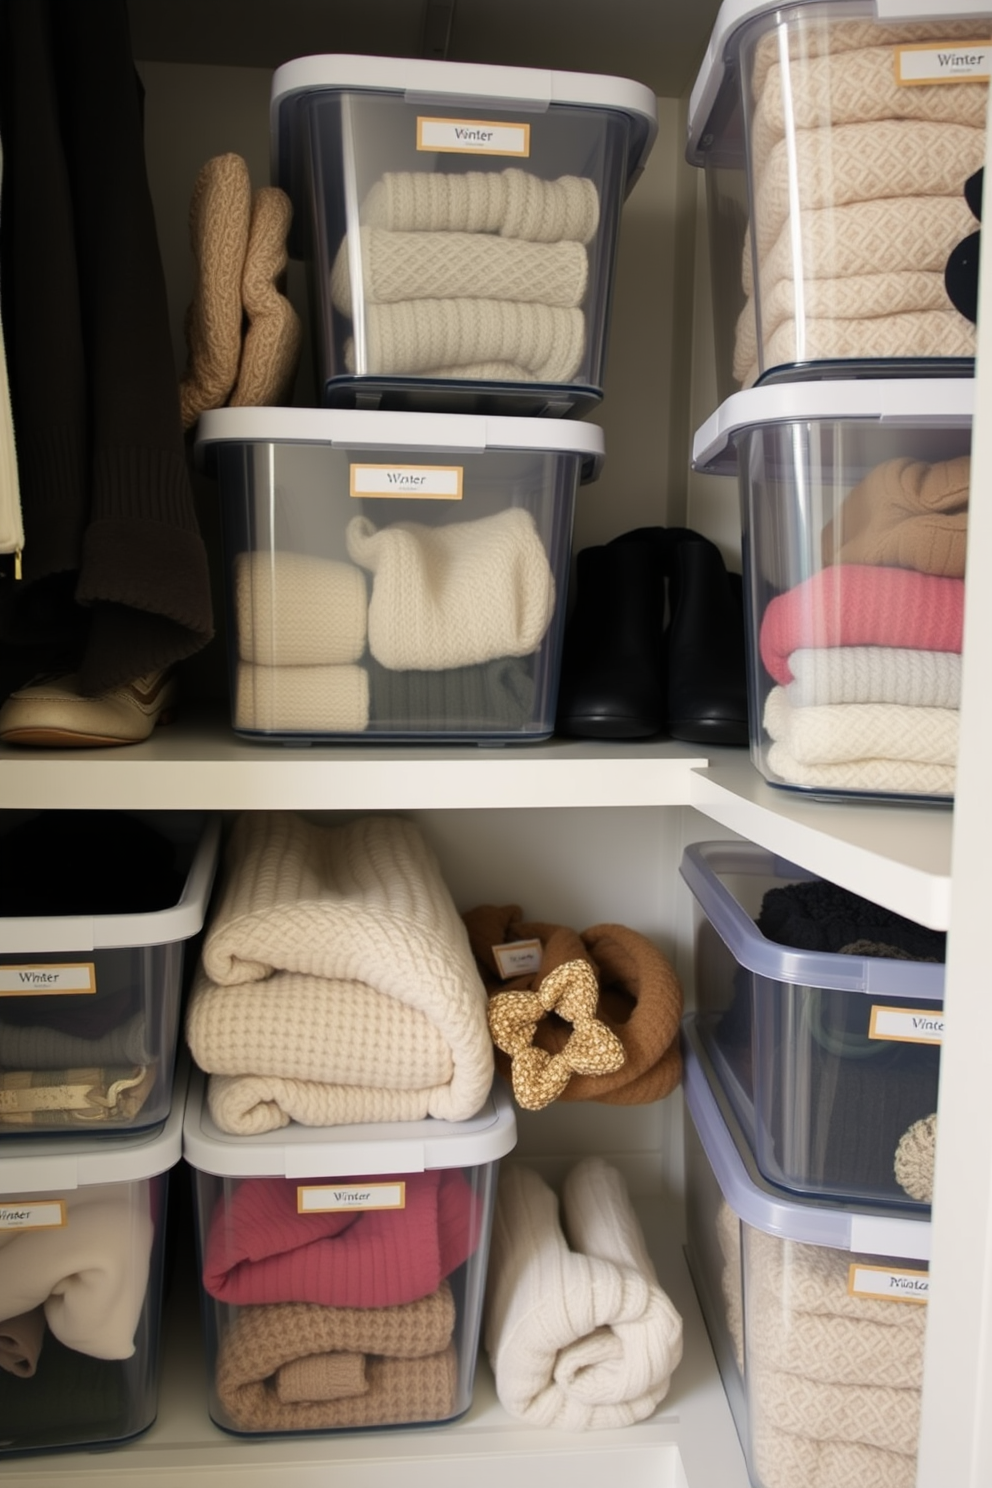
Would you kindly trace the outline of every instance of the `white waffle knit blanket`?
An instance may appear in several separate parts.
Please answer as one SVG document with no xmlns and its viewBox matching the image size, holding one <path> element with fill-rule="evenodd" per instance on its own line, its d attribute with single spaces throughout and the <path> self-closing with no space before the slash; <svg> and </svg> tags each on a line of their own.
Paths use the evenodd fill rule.
<svg viewBox="0 0 992 1488">
<path fill-rule="evenodd" d="M 403 521 L 378 530 L 367 517 L 355 516 L 345 529 L 348 552 L 353 561 L 374 575 L 368 618 L 368 641 L 371 654 L 382 666 L 395 670 L 440 670 L 532 654 L 542 641 L 555 609 L 554 577 L 533 516 L 523 507 L 509 507 L 489 517 L 437 526 Z"/>
<path fill-rule="evenodd" d="M 563 1184 L 562 1207 L 567 1240 L 559 1222 L 557 1198 L 536 1172 L 520 1165 L 506 1166 L 500 1176 L 489 1263 L 485 1338 L 500 1400 L 511 1414 L 540 1426 L 576 1430 L 622 1427 L 647 1417 L 665 1396 L 682 1352 L 682 1319 L 659 1284 L 621 1175 L 599 1158 L 589 1158 L 574 1167 Z"/>
<path fill-rule="evenodd" d="M 486 997 L 463 926 L 430 847 L 414 824 L 398 818 L 364 817 L 341 827 L 318 827 L 288 813 L 248 813 L 237 819 L 228 850 L 226 878 L 204 942 L 201 972 L 191 998 L 186 1033 L 194 1058 L 212 1076 L 208 1086 L 209 1109 L 224 1131 L 247 1134 L 275 1130 L 293 1120 L 309 1125 L 419 1119 L 466 1120 L 482 1106 L 492 1082 L 493 1058 L 486 1018 Z"/>
</svg>

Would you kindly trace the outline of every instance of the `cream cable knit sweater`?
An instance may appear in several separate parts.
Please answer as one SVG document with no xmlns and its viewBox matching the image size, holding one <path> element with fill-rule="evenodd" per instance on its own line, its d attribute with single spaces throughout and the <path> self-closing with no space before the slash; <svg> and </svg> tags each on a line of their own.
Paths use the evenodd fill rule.
<svg viewBox="0 0 992 1488">
<path fill-rule="evenodd" d="M 571 240 L 584 244 L 593 240 L 599 223 L 599 197 L 594 181 L 567 175 L 551 182 L 514 167 L 499 172 L 387 172 L 371 189 L 361 208 L 361 222 L 387 231 L 497 233 L 508 238 L 543 243 Z"/>
<path fill-rule="evenodd" d="M 247 813 L 238 819 L 231 837 L 225 881 L 204 942 L 201 978 L 189 1008 L 186 1034 L 197 1062 L 205 1069 L 228 1068 L 240 1042 L 263 1050 L 278 1021 L 278 1011 L 258 1022 L 258 993 L 267 985 L 276 997 L 288 990 L 297 998 L 280 1046 L 301 1058 L 295 1076 L 260 1077 L 251 1069 L 209 1081 L 209 1103 L 215 1119 L 226 1130 L 246 1133 L 276 1129 L 295 1119 L 314 1124 L 423 1118 L 466 1119 L 480 1109 L 492 1085 L 493 1059 L 486 1018 L 486 999 L 464 928 L 430 847 L 414 824 L 398 818 L 364 817 L 340 827 L 318 827 L 288 813 Z M 331 1017 L 336 1019 L 335 1083 L 307 1079 L 315 1061 L 307 1043 L 316 1019 Z M 388 1085 L 397 1068 L 390 1050 L 396 1032 L 382 1028 L 394 1006 L 402 1028 L 410 1032 L 398 1089 Z M 450 1078 L 439 1079 L 439 1039 L 450 1052 Z M 382 1073 L 369 1074 L 370 1061 L 378 1049 L 386 1050 Z M 250 993 L 242 1008 L 235 993 L 240 987 Z M 340 983 L 355 984 L 342 997 Z"/>
<path fill-rule="evenodd" d="M 235 611 L 238 651 L 241 661 L 267 666 L 335 666 L 357 662 L 365 650 L 367 622 L 367 582 L 362 572 L 349 563 L 298 552 L 262 549 L 236 554 L 233 566 Z"/>
<path fill-rule="evenodd" d="M 325 733 L 358 733 L 367 729 L 369 718 L 369 680 L 367 670 L 356 665 L 304 666 L 264 666 L 238 661 L 235 683 L 234 727 L 249 730 Z"/>
<path fill-rule="evenodd" d="M 647 1417 L 665 1396 L 682 1351 L 682 1320 L 658 1282 L 621 1175 L 599 1158 L 589 1158 L 576 1165 L 563 1184 L 562 1206 L 571 1249 L 559 1225 L 557 1198 L 535 1171 L 516 1164 L 503 1168 L 498 1189 L 489 1263 L 485 1338 L 500 1400 L 511 1414 L 541 1426 L 575 1430 L 619 1427 Z"/>
<path fill-rule="evenodd" d="M 406 521 L 378 530 L 368 518 L 355 516 L 346 529 L 347 549 L 352 560 L 375 575 L 368 615 L 368 635 L 370 652 L 382 666 L 396 670 L 440 670 L 483 663 L 500 657 L 529 655 L 539 647 L 555 610 L 555 580 L 533 516 L 523 507 L 509 507 L 489 517 L 434 527 Z"/>
</svg>

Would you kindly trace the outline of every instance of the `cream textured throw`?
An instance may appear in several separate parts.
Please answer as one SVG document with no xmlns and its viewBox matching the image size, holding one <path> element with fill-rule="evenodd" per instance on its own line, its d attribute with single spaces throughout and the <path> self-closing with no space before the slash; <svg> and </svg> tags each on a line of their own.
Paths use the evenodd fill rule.
<svg viewBox="0 0 992 1488">
<path fill-rule="evenodd" d="M 557 1198 L 536 1172 L 519 1165 L 506 1166 L 500 1174 L 489 1261 L 485 1339 L 501 1402 L 509 1413 L 539 1426 L 576 1430 L 622 1427 L 649 1416 L 665 1396 L 682 1352 L 682 1320 L 659 1284 L 621 1175 L 599 1158 L 589 1158 L 574 1167 L 563 1184 L 562 1207 L 568 1241 L 559 1223 Z"/>
<path fill-rule="evenodd" d="M 567 175 L 551 182 L 513 167 L 501 172 L 440 173 L 430 171 L 386 173 L 367 195 L 361 211 L 363 224 L 396 232 L 458 232 L 499 234 L 505 237 L 539 243 L 550 243 L 570 240 L 585 244 L 593 240 L 599 223 L 599 196 L 593 180 Z"/>
<path fill-rule="evenodd" d="M 537 650 L 555 611 L 555 584 L 549 561 L 532 515 L 524 507 L 509 507 L 489 517 L 434 527 L 416 523 L 399 523 L 377 531 L 370 519 L 356 515 L 346 527 L 347 550 L 353 561 L 374 574 L 368 617 L 368 643 L 372 655 L 382 666 L 396 670 L 438 670 L 483 663 L 501 657 L 525 656 Z"/>
<path fill-rule="evenodd" d="M 952 709 L 929 707 L 920 708 L 888 703 L 836 704 L 807 707 L 792 707 L 785 687 L 777 686 L 770 691 L 765 702 L 764 725 L 772 739 L 782 743 L 795 761 L 812 764 L 832 764 L 873 759 L 950 766 L 956 765 L 959 741 L 959 711 Z"/>
<path fill-rule="evenodd" d="M 767 763 L 770 770 L 784 782 L 811 789 L 868 791 L 888 794 L 921 795 L 940 797 L 953 797 L 956 781 L 956 767 L 948 765 L 886 759 L 852 759 L 842 763 L 824 763 L 810 764 L 795 760 L 784 745 L 774 742 L 767 752 Z"/>
<path fill-rule="evenodd" d="M 267 667 L 338 666 L 358 661 L 365 650 L 367 624 L 367 582 L 363 573 L 351 564 L 298 552 L 260 550 L 236 555 L 234 563 L 234 588 L 238 651 L 241 660 Z"/>
<path fill-rule="evenodd" d="M 346 343 L 345 360 L 348 370 L 376 374 L 468 376 L 477 364 L 492 366 L 494 379 L 500 367 L 520 369 L 527 381 L 569 382 L 576 374 L 585 352 L 585 319 L 581 309 L 514 302 L 496 299 L 442 298 L 367 305 L 365 312 L 367 363 L 361 370 L 356 365 L 353 341 Z"/>
<path fill-rule="evenodd" d="M 128 1359 L 134 1354 L 134 1337 L 145 1301 L 154 1228 L 151 1217 L 148 1182 L 132 1181 L 86 1186 L 58 1195 L 66 1207 L 66 1224 L 60 1228 L 0 1230 L 0 1319 L 14 1318 L 41 1305 L 50 1331 L 66 1346 L 98 1359 Z"/>
<path fill-rule="evenodd" d="M 364 817 L 343 826 L 319 827 L 288 813 L 245 813 L 237 820 L 230 840 L 225 880 L 204 941 L 201 975 L 188 1011 L 186 1035 L 197 1063 L 207 1071 L 235 1071 L 209 1080 L 207 1097 L 214 1118 L 225 1131 L 247 1134 L 277 1129 L 294 1119 L 309 1125 L 420 1119 L 464 1120 L 479 1111 L 491 1087 L 493 1059 L 486 1018 L 486 997 L 463 926 L 430 847 L 414 824 L 398 818 Z M 329 1063 L 316 1077 L 323 1055 Z"/>
<path fill-rule="evenodd" d="M 483 298 L 570 307 L 581 305 L 588 279 L 588 258 L 584 246 L 579 242 L 534 243 L 485 234 L 424 232 L 402 233 L 362 227 L 360 231 L 361 279 L 359 294 L 366 304 L 425 299 Z M 348 238 L 344 239 L 331 272 L 331 298 L 336 309 L 351 318 L 353 310 Z"/>
<path fill-rule="evenodd" d="M 369 678 L 365 668 L 354 665 L 307 666 L 262 666 L 239 660 L 237 666 L 233 722 L 235 729 L 324 733 L 363 733 L 369 722 Z"/>
<path fill-rule="evenodd" d="M 724 1260 L 722 1283 L 728 1325 L 740 1370 L 744 1371 L 744 1291 L 747 1295 L 747 1388 L 749 1402 L 752 1470 L 765 1488 L 914 1488 L 926 1307 L 864 1298 L 848 1295 L 848 1266 L 862 1257 L 824 1247 L 795 1243 L 746 1227 L 746 1276 L 741 1279 L 740 1222 L 725 1203 L 717 1216 L 717 1233 Z"/>
<path fill-rule="evenodd" d="M 961 657 L 959 653 L 925 651 L 899 647 L 866 646 L 862 647 L 817 647 L 800 649 L 791 653 L 788 660 L 794 679 L 785 689 L 792 708 L 818 705 L 882 703 L 941 709 L 957 709 L 960 705 L 961 677 Z"/>
</svg>

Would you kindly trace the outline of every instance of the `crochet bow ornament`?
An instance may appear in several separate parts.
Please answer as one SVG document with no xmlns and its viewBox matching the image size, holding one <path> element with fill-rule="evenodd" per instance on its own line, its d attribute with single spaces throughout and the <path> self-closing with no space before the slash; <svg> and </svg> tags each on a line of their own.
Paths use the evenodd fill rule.
<svg viewBox="0 0 992 1488">
<path fill-rule="evenodd" d="M 593 1076 L 613 1073 L 623 1065 L 626 1055 L 619 1038 L 595 1015 L 599 994 L 597 976 L 589 963 L 578 959 L 564 963 L 548 974 L 534 991 L 510 991 L 497 994 L 488 1004 L 489 1029 L 495 1045 L 511 1057 L 511 1079 L 514 1096 L 522 1109 L 541 1110 L 563 1092 L 573 1072 Z M 552 1012 L 573 1027 L 562 1049 L 553 1054 L 533 1044 L 539 1023 Z"/>
</svg>

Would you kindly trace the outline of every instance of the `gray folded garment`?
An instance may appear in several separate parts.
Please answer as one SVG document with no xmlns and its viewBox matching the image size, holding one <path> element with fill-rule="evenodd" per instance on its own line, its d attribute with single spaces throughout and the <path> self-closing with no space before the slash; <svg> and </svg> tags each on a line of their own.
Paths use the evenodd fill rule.
<svg viewBox="0 0 992 1488">
<path fill-rule="evenodd" d="M 432 671 L 396 671 L 369 660 L 372 730 L 399 731 L 427 728 L 440 732 L 492 729 L 520 730 L 533 718 L 535 687 L 530 658 L 504 657 L 484 664 Z"/>
<path fill-rule="evenodd" d="M 43 1024 L 22 1025 L 0 1019 L 0 1069 L 17 1070 L 47 1070 L 90 1066 L 147 1065 L 153 1062 L 156 1053 L 150 1047 L 145 1015 L 140 1009 L 117 1026 L 94 1038 L 88 1038 Z"/>
</svg>

